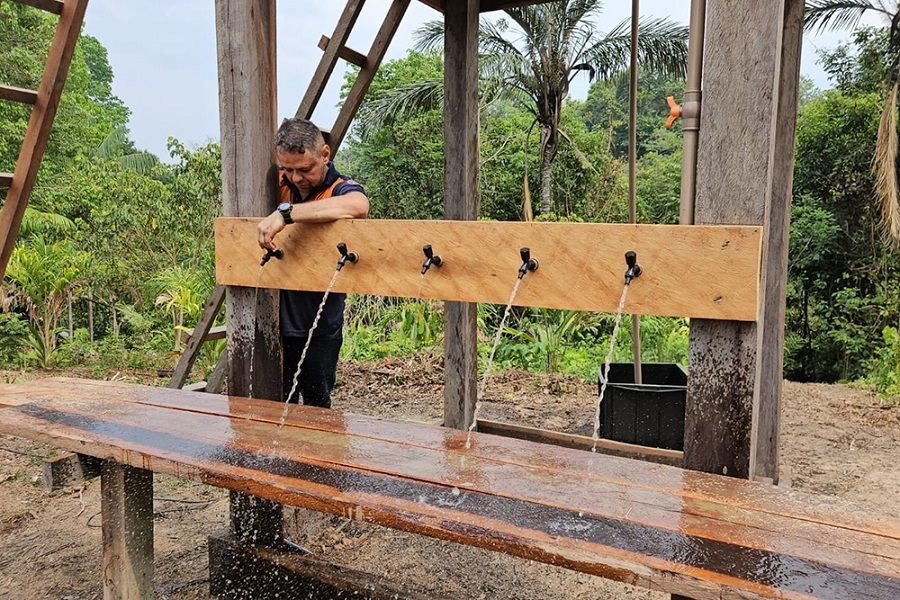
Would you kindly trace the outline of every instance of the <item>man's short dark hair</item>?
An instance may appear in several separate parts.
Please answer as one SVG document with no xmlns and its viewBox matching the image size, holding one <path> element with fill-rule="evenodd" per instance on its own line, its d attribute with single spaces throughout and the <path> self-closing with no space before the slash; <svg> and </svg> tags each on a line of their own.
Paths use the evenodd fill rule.
<svg viewBox="0 0 900 600">
<path fill-rule="evenodd" d="M 275 144 L 277 149 L 288 152 L 303 153 L 309 151 L 321 152 L 325 143 L 323 135 L 317 126 L 309 120 L 300 118 L 285 118 L 280 126 L 275 136 Z"/>
</svg>

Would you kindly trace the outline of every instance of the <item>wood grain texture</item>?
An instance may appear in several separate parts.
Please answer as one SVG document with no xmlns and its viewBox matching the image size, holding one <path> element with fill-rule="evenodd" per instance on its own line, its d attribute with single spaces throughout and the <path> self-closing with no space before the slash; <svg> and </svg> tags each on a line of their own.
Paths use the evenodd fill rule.
<svg viewBox="0 0 900 600">
<path fill-rule="evenodd" d="M 103 595 L 106 600 L 143 600 L 154 597 L 153 576 L 153 471 L 105 460 L 101 470 L 101 499 L 103 558 Z"/>
<path fill-rule="evenodd" d="M 77 447 L 139 467 L 170 473 L 272 499 L 505 552 L 695 598 L 882 598 L 898 592 L 900 528 L 881 535 L 817 524 L 803 506 L 842 516 L 842 502 L 807 494 L 798 500 L 787 490 L 662 466 L 477 434 L 472 452 L 463 449 L 464 433 L 298 406 L 279 436 L 278 455 L 270 456 L 280 403 L 92 381 L 79 387 L 70 380 L 36 386 L 29 404 L 5 410 L 0 429 L 70 448 Z M 705 481 L 723 489 L 734 489 L 746 504 L 758 489 L 764 498 L 782 498 L 798 512 L 786 517 L 699 499 L 693 484 Z M 875 511 L 857 511 L 846 518 L 869 521 L 869 528 L 886 527 Z M 683 495 L 655 490 L 648 482 L 663 479 L 682 488 Z M 199 411 L 228 408 L 228 417 Z M 620 470 L 619 482 L 611 481 L 609 469 Z M 56 385 L 67 392 L 47 391 Z M 170 403 L 170 408 L 145 402 Z"/>
<path fill-rule="evenodd" d="M 258 216 L 268 214 L 277 204 L 277 172 L 275 166 L 274 138 L 276 117 L 276 19 L 275 0 L 224 0 L 215 2 L 219 91 L 223 192 L 223 215 Z M 232 393 L 281 397 L 281 349 L 278 318 L 279 302 L 278 292 L 229 287 L 226 291 L 227 346 L 229 357 L 227 379 Z M 277 543 L 281 537 L 280 506 L 233 494 L 230 505 L 231 530 L 237 537 L 251 539 L 263 544 Z M 247 529 L 248 524 L 264 524 L 254 532 Z"/>
<path fill-rule="evenodd" d="M 0 213 L 0 278 L 4 274 L 26 210 L 47 145 L 55 116 L 67 77 L 69 67 L 81 29 L 89 0 L 70 0 L 63 2 L 44 0 L 32 0 L 29 4 L 46 10 L 59 11 L 60 16 L 47 57 L 36 101 L 31 112 L 12 180 Z"/>
<path fill-rule="evenodd" d="M 341 240 L 361 256 L 359 262 L 344 268 L 333 289 L 344 292 L 506 304 L 520 265 L 519 248 L 531 247 L 531 255 L 541 263 L 537 271 L 526 275 L 516 298 L 517 305 L 609 312 L 615 312 L 623 288 L 626 250 L 635 250 L 644 273 L 631 284 L 625 312 L 702 318 L 750 321 L 756 320 L 759 253 L 759 227 L 691 227 L 648 225 L 361 220 L 350 220 L 321 225 L 294 225 L 285 229 L 276 240 L 285 252 L 285 260 L 270 262 L 260 270 L 255 219 L 218 219 L 216 223 L 217 281 L 224 284 L 289 289 L 324 290 L 332 276 L 339 256 L 335 248 Z M 423 260 L 422 246 L 427 243 L 446 261 L 443 267 L 431 269 L 423 280 L 419 273 Z"/>
<path fill-rule="evenodd" d="M 788 182 L 793 135 L 791 109 L 796 107 L 796 86 L 789 83 L 796 68 L 797 13 L 786 8 L 798 0 L 783 0 L 773 3 L 743 2 L 739 0 L 711 0 L 707 3 L 703 75 L 703 124 L 699 133 L 695 223 L 764 225 L 765 252 L 762 260 L 769 272 L 759 275 L 767 308 L 759 310 L 762 327 L 735 322 L 692 321 L 690 336 L 691 357 L 685 420 L 685 466 L 738 477 L 750 477 L 754 396 L 765 399 L 764 429 L 757 429 L 757 450 L 770 458 L 777 456 L 777 424 L 780 402 L 784 272 L 779 266 L 786 236 L 784 222 L 790 194 Z M 777 468 L 768 475 L 777 480 Z"/>
<path fill-rule="evenodd" d="M 444 218 L 460 221 L 474 221 L 478 214 L 478 187 L 480 163 L 479 151 L 478 56 L 479 0 L 461 0 L 444 6 L 444 91 L 443 114 L 444 165 L 443 190 Z M 444 309 L 444 426 L 466 430 L 472 422 L 477 398 L 477 306 L 470 302 L 447 302 Z M 471 300 L 471 298 L 451 298 L 447 300 Z"/>
</svg>

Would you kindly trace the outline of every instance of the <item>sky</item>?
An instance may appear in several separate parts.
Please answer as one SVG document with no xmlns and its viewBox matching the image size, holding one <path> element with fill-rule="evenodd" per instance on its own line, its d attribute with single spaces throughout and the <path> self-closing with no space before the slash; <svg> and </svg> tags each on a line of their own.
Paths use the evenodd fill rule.
<svg viewBox="0 0 900 600">
<path fill-rule="evenodd" d="M 130 132 L 138 148 L 149 150 L 165 161 L 171 160 L 166 149 L 166 137 L 173 136 L 190 147 L 197 147 L 219 138 L 214 2 L 209 0 L 93 0 L 89 4 L 85 21 L 85 32 L 97 38 L 107 49 L 114 76 L 113 91 L 131 109 Z M 321 35 L 331 35 L 345 4 L 343 0 L 282 0 L 277 3 L 278 119 L 294 114 L 321 56 L 317 44 Z M 440 18 L 440 14 L 418 1 L 413 0 L 384 60 L 400 58 L 414 45 L 414 31 L 428 20 Z M 818 36 L 805 35 L 801 72 L 812 78 L 818 88 L 831 87 L 825 73 L 816 63 L 816 51 L 833 47 L 849 38 L 847 32 L 829 33 Z M 368 0 L 350 38 L 348 46 L 365 54 L 390 5 L 390 0 Z M 337 113 L 338 93 L 342 81 L 343 61 L 340 61 L 312 120 L 329 129 Z M 685 25 L 689 21 L 690 0 L 644 0 L 640 3 L 642 16 L 666 16 Z M 608 1 L 596 20 L 599 31 L 606 31 L 630 16 L 630 2 Z M 585 76 L 572 87 L 572 98 L 585 98 L 589 83 Z"/>
</svg>

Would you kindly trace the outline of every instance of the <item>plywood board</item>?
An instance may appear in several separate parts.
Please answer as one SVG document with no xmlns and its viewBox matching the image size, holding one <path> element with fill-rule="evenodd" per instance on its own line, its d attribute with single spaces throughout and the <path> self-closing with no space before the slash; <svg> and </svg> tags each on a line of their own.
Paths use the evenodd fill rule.
<svg viewBox="0 0 900 600">
<path fill-rule="evenodd" d="M 760 228 L 743 226 L 671 226 L 661 225 L 362 220 L 348 220 L 325 224 L 289 226 L 275 239 L 286 255 L 260 268 L 261 250 L 257 243 L 256 218 L 221 218 L 216 221 L 217 283 L 238 286 L 323 291 L 334 274 L 339 255 L 335 245 L 342 241 L 361 258 L 358 263 L 346 265 L 335 281 L 334 290 L 340 292 L 502 304 L 508 302 L 521 262 L 519 248 L 529 247 L 540 268 L 526 275 L 514 300 L 516 305 L 615 313 L 624 288 L 625 252 L 634 250 L 644 273 L 631 284 L 624 309 L 627 313 L 752 321 L 757 318 Z M 425 243 L 444 259 L 444 265 L 420 276 Z"/>
</svg>

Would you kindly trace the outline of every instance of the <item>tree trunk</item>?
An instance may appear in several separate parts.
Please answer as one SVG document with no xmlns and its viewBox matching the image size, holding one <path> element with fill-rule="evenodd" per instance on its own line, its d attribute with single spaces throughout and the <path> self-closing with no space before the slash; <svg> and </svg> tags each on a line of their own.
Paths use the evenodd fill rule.
<svg viewBox="0 0 900 600">
<path fill-rule="evenodd" d="M 547 214 L 551 212 L 552 168 L 552 165 L 558 149 L 559 139 L 558 134 L 556 129 L 546 125 L 541 125 L 540 164 L 540 196 L 541 214 Z"/>
</svg>

